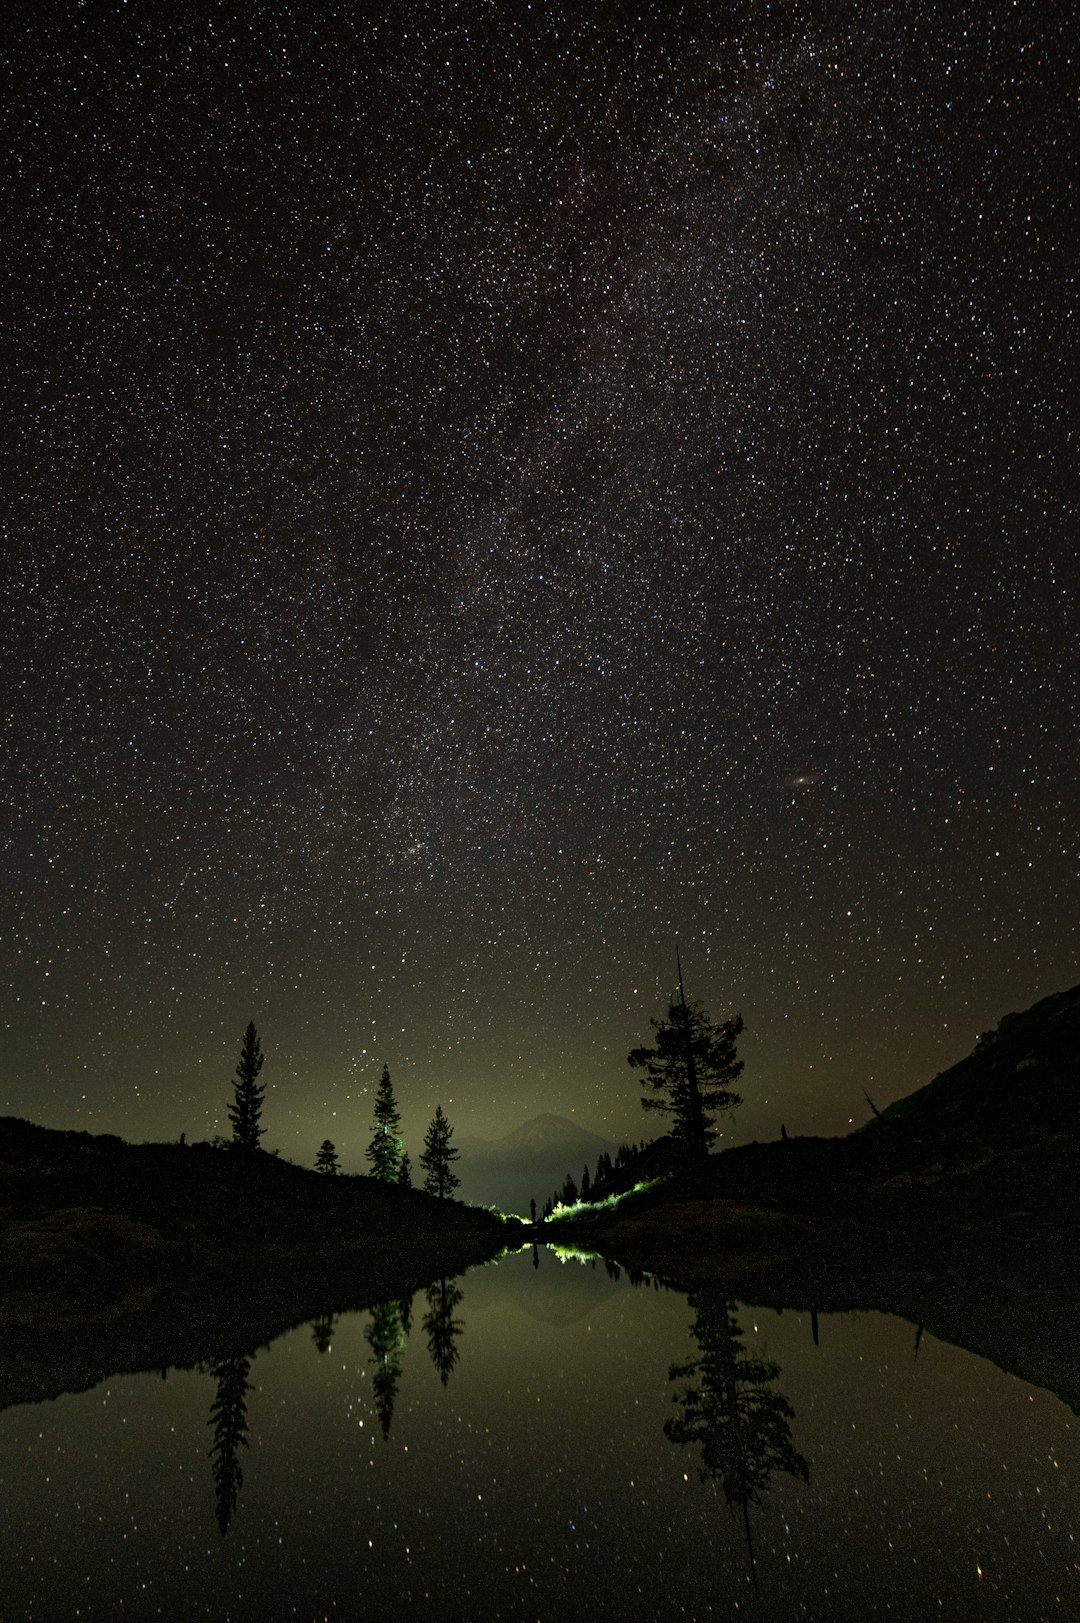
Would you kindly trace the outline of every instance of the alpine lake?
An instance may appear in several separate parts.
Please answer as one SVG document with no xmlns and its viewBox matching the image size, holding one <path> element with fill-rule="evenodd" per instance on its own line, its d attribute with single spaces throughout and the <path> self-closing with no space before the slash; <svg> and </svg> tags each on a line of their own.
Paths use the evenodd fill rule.
<svg viewBox="0 0 1080 1623">
<path fill-rule="evenodd" d="M 0 1619 L 330 1619 L 551 1620 L 581 1616 L 620 1619 L 1015 1619 L 1019 1623 L 1080 1616 L 1080 1425 L 1065 1401 L 907 1323 L 878 1313 L 816 1314 L 755 1308 L 711 1290 L 689 1297 L 590 1257 L 531 1248 L 399 1300 L 299 1325 L 264 1347 L 226 1349 L 211 1363 L 114 1376 L 87 1390 L 0 1411 Z"/>
</svg>

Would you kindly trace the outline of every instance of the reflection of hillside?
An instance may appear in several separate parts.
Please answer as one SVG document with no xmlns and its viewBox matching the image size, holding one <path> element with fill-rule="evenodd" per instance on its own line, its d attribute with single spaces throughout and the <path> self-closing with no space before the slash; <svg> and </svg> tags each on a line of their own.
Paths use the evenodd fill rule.
<svg viewBox="0 0 1080 1623">
<path fill-rule="evenodd" d="M 76 1325 L 52 1332 L 8 1326 L 0 1340 L 0 1409 L 84 1391 L 113 1376 L 169 1368 L 192 1369 L 215 1364 L 228 1355 L 245 1356 L 298 1326 L 308 1323 L 317 1349 L 329 1348 L 336 1317 L 343 1313 L 368 1310 L 389 1298 L 400 1304 L 405 1331 L 412 1294 L 430 1284 L 433 1271 L 420 1272 L 407 1253 L 397 1261 L 381 1256 L 379 1265 L 344 1287 L 336 1273 L 327 1280 L 312 1271 L 304 1278 L 254 1273 L 241 1285 L 232 1281 L 200 1282 L 144 1305 L 141 1311 L 115 1322 Z"/>
<path fill-rule="evenodd" d="M 531 1319 L 555 1329 L 563 1329 L 581 1321 L 593 1313 L 621 1288 L 602 1263 L 561 1262 L 546 1247 L 538 1251 L 539 1268 L 532 1267 L 531 1253 L 523 1253 L 509 1268 L 500 1264 L 500 1301 L 512 1303 L 514 1307 Z"/>
<path fill-rule="evenodd" d="M 712 1251 L 708 1275 L 696 1277 L 676 1251 L 668 1258 L 638 1251 L 625 1260 L 650 1268 L 673 1288 L 694 1296 L 718 1285 L 744 1303 L 817 1312 L 877 1311 L 904 1318 L 943 1341 L 985 1357 L 1007 1372 L 1054 1393 L 1080 1415 L 1080 1261 L 1067 1247 L 986 1258 L 980 1270 L 970 1263 L 962 1271 L 940 1256 L 938 1270 L 902 1266 L 892 1237 L 893 1262 L 880 1250 L 860 1246 L 852 1229 L 830 1255 L 742 1268 L 727 1286 L 716 1277 L 720 1258 Z M 344 1293 L 312 1281 L 290 1290 L 285 1280 L 241 1303 L 234 1292 L 227 1299 L 182 1293 L 121 1325 L 90 1325 L 51 1334 L 9 1328 L 0 1342 L 0 1409 L 83 1391 L 115 1375 L 174 1367 L 193 1369 L 248 1355 L 299 1325 L 307 1323 L 319 1351 L 329 1347 L 335 1315 L 394 1299 L 404 1311 L 413 1291 L 432 1282 L 404 1269 L 396 1277 L 386 1268 L 377 1288 Z M 601 1260 L 597 1265 L 563 1262 L 542 1247 L 534 1270 L 531 1250 L 469 1274 L 469 1294 L 479 1308 L 494 1299 L 553 1329 L 567 1328 L 595 1314 L 622 1289 Z"/>
<path fill-rule="evenodd" d="M 772 1280 L 766 1290 L 755 1290 L 751 1282 L 740 1280 L 739 1295 L 759 1306 L 816 1307 L 819 1312 L 879 1311 L 905 1319 L 941 1341 L 979 1355 L 1027 1383 L 1049 1390 L 1080 1415 L 1080 1269 L 1069 1259 L 1048 1279 L 1044 1259 L 1025 1276 L 1008 1278 L 998 1273 L 983 1279 L 951 1273 L 941 1278 L 887 1272 L 842 1284 L 830 1277 L 813 1282 L 788 1270 L 783 1280 Z"/>
<path fill-rule="evenodd" d="M 919 1321 L 941 1339 L 988 1357 L 1000 1367 L 1030 1383 L 1051 1389 L 1080 1416 L 1080 1299 L 1075 1293 L 1057 1303 L 1035 1323 L 1026 1322 L 1024 1304 L 1014 1304 L 1012 1311 L 997 1297 L 970 1298 L 950 1296 Z"/>
<path fill-rule="evenodd" d="M 673 1230 L 670 1244 L 658 1244 L 657 1232 L 628 1234 L 612 1252 L 626 1265 L 648 1270 L 691 1297 L 705 1288 L 723 1288 L 742 1301 L 764 1307 L 824 1312 L 875 1311 L 906 1319 L 949 1344 L 986 1358 L 1006 1372 L 1053 1392 L 1080 1415 L 1080 1257 L 1065 1230 L 1056 1245 L 1023 1243 L 999 1230 L 995 1248 L 985 1243 L 977 1255 L 970 1235 L 942 1230 L 931 1247 L 923 1235 L 912 1245 L 904 1235 L 853 1223 L 837 1225 L 827 1246 L 818 1237 L 830 1234 L 823 1224 L 801 1256 L 794 1243 L 786 1260 L 763 1212 L 760 1249 L 725 1247 L 720 1231 L 704 1246 L 698 1233 L 685 1245 Z M 736 1241 L 751 1229 L 755 1214 L 745 1211 Z"/>
</svg>

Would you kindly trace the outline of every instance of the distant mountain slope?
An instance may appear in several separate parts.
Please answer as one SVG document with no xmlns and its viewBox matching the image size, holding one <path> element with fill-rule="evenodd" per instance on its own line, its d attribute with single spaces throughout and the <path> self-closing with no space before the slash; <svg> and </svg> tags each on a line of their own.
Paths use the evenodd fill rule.
<svg viewBox="0 0 1080 1623">
<path fill-rule="evenodd" d="M 617 1144 L 561 1116 L 547 1113 L 536 1116 L 500 1139 L 463 1138 L 457 1141 L 462 1156 L 457 1168 L 462 1179 L 461 1196 L 468 1201 L 528 1215 L 530 1199 L 535 1198 L 539 1208 L 553 1191 L 563 1183 L 568 1172 L 578 1181 L 586 1164 L 593 1174 L 599 1155 L 605 1152 L 614 1155 Z"/>
</svg>

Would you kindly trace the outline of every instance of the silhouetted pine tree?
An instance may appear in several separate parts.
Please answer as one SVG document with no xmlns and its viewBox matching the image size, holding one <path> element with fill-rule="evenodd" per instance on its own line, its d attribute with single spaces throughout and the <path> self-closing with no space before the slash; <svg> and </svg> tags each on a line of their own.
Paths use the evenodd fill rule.
<svg viewBox="0 0 1080 1623">
<path fill-rule="evenodd" d="M 563 1204 L 568 1206 L 572 1205 L 577 1201 L 578 1195 L 577 1187 L 573 1179 L 572 1175 L 568 1173 L 562 1190 L 559 1196 L 559 1198 Z"/>
<path fill-rule="evenodd" d="M 679 963 L 679 998 L 669 1006 L 666 1020 L 653 1020 L 654 1046 L 633 1048 L 627 1057 L 631 1068 L 642 1069 L 651 1092 L 643 1095 L 642 1106 L 672 1114 L 671 1137 L 697 1159 L 706 1156 L 716 1135 L 711 1117 L 719 1111 L 732 1109 L 743 1101 L 730 1085 L 740 1077 L 744 1063 L 736 1058 L 736 1043 L 743 1030 L 741 1014 L 722 1022 L 714 1022 L 703 1008 L 686 1000 Z"/>
<path fill-rule="evenodd" d="M 400 1115 L 393 1091 L 388 1067 L 384 1065 L 375 1100 L 373 1135 L 365 1154 L 372 1167 L 372 1175 L 384 1181 L 395 1181 L 399 1172 L 402 1144 L 399 1134 Z"/>
<path fill-rule="evenodd" d="M 403 1151 L 401 1161 L 398 1169 L 397 1182 L 402 1187 L 412 1189 L 412 1175 L 411 1162 L 407 1152 Z"/>
<path fill-rule="evenodd" d="M 240 1059 L 236 1068 L 234 1086 L 234 1103 L 228 1107 L 228 1113 L 233 1129 L 233 1146 L 245 1150 L 255 1150 L 265 1130 L 259 1125 L 265 1086 L 257 1081 L 264 1059 L 254 1023 L 250 1021 L 244 1035 Z"/>
<path fill-rule="evenodd" d="M 452 1280 L 443 1278 L 428 1288 L 425 1294 L 429 1309 L 422 1321 L 422 1327 L 426 1335 L 429 1354 L 444 1386 L 448 1385 L 448 1380 L 459 1359 L 459 1350 L 456 1343 L 464 1327 L 463 1321 L 454 1319 L 453 1314 L 463 1299 L 463 1293 Z"/>
<path fill-rule="evenodd" d="M 335 1175 L 339 1170 L 339 1159 L 334 1144 L 329 1139 L 325 1139 L 316 1155 L 316 1169 L 324 1174 Z"/>
<path fill-rule="evenodd" d="M 425 1171 L 424 1190 L 441 1198 L 448 1198 L 460 1185 L 460 1180 L 452 1169 L 452 1163 L 458 1159 L 461 1152 L 450 1144 L 453 1131 L 439 1105 L 428 1128 L 425 1140 L 425 1147 L 418 1160 Z"/>
<path fill-rule="evenodd" d="M 248 1358 L 235 1356 L 213 1363 L 210 1371 L 218 1383 L 217 1394 L 211 1408 L 209 1423 L 214 1429 L 214 1438 L 210 1453 L 215 1490 L 216 1516 L 221 1536 L 225 1537 L 237 1505 L 243 1475 L 239 1460 L 239 1448 L 248 1446 L 246 1408 L 246 1395 L 250 1388 L 248 1377 L 251 1362 Z"/>
<path fill-rule="evenodd" d="M 582 1200 L 588 1200 L 591 1188 L 591 1179 L 587 1163 L 583 1169 L 582 1178 L 580 1186 L 580 1195 Z"/>
</svg>

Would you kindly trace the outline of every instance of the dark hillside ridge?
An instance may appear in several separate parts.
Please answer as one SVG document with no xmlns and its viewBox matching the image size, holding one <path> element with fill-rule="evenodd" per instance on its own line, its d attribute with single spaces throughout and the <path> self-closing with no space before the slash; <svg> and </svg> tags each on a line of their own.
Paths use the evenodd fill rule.
<svg viewBox="0 0 1080 1623">
<path fill-rule="evenodd" d="M 18 1118 L 0 1118 L 0 1323 L 7 1325 L 77 1324 L 132 1310 L 161 1290 L 195 1283 L 208 1291 L 226 1281 L 241 1285 L 318 1275 L 327 1281 L 373 1270 L 387 1254 L 406 1255 L 435 1276 L 453 1260 L 458 1266 L 496 1254 L 507 1241 L 507 1226 L 493 1214 L 365 1177 L 326 1176 L 264 1154 L 198 1144 L 129 1144 L 111 1135 L 45 1129 Z"/>
<path fill-rule="evenodd" d="M 1005 1017 L 994 1032 L 983 1035 L 970 1055 L 845 1139 L 795 1138 L 737 1147 L 691 1167 L 675 1167 L 663 1181 L 619 1202 L 554 1225 L 554 1230 L 645 1270 L 685 1279 L 810 1269 L 837 1300 L 857 1275 L 869 1280 L 880 1270 L 943 1278 L 949 1270 L 987 1280 L 991 1263 L 1002 1279 L 1020 1281 L 1038 1271 L 1050 1296 L 1069 1256 L 1080 1249 L 1080 986 Z M 662 1140 L 638 1158 L 639 1170 L 662 1169 Z"/>
<path fill-rule="evenodd" d="M 995 1030 L 982 1035 L 970 1055 L 845 1138 L 802 1137 L 742 1145 L 710 1157 L 702 1167 L 682 1168 L 670 1140 L 657 1140 L 638 1155 L 622 1176 L 622 1186 L 667 1173 L 670 1180 L 622 1204 L 621 1216 L 640 1215 L 650 1207 L 690 1199 L 727 1199 L 793 1213 L 868 1216 L 902 1195 L 928 1215 L 942 1205 L 967 1204 L 974 1215 L 1009 1202 L 1021 1206 L 1029 1197 L 1044 1211 L 1056 1204 L 1066 1211 L 1080 1200 L 1074 1157 L 1080 1146 L 1080 986 L 1043 999 L 1024 1012 L 1006 1015 Z"/>
<path fill-rule="evenodd" d="M 739 1146 L 692 1169 L 674 1167 L 666 1180 L 607 1208 L 552 1225 L 552 1232 L 686 1290 L 720 1285 L 743 1301 L 838 1311 L 871 1308 L 903 1315 L 1049 1389 L 1080 1409 L 1080 986 L 1003 1018 L 995 1031 L 982 1035 L 970 1055 L 845 1139 L 798 1138 Z M 661 1171 L 659 1140 L 638 1161 Z"/>
<path fill-rule="evenodd" d="M 1006 1146 L 1017 1138 L 1080 1125 L 1080 985 L 1067 991 L 1046 997 L 1022 1012 L 1005 1015 L 995 1030 L 982 1034 L 971 1054 L 910 1095 L 894 1102 L 856 1135 L 869 1141 L 895 1139 L 974 1139 Z"/>
</svg>

